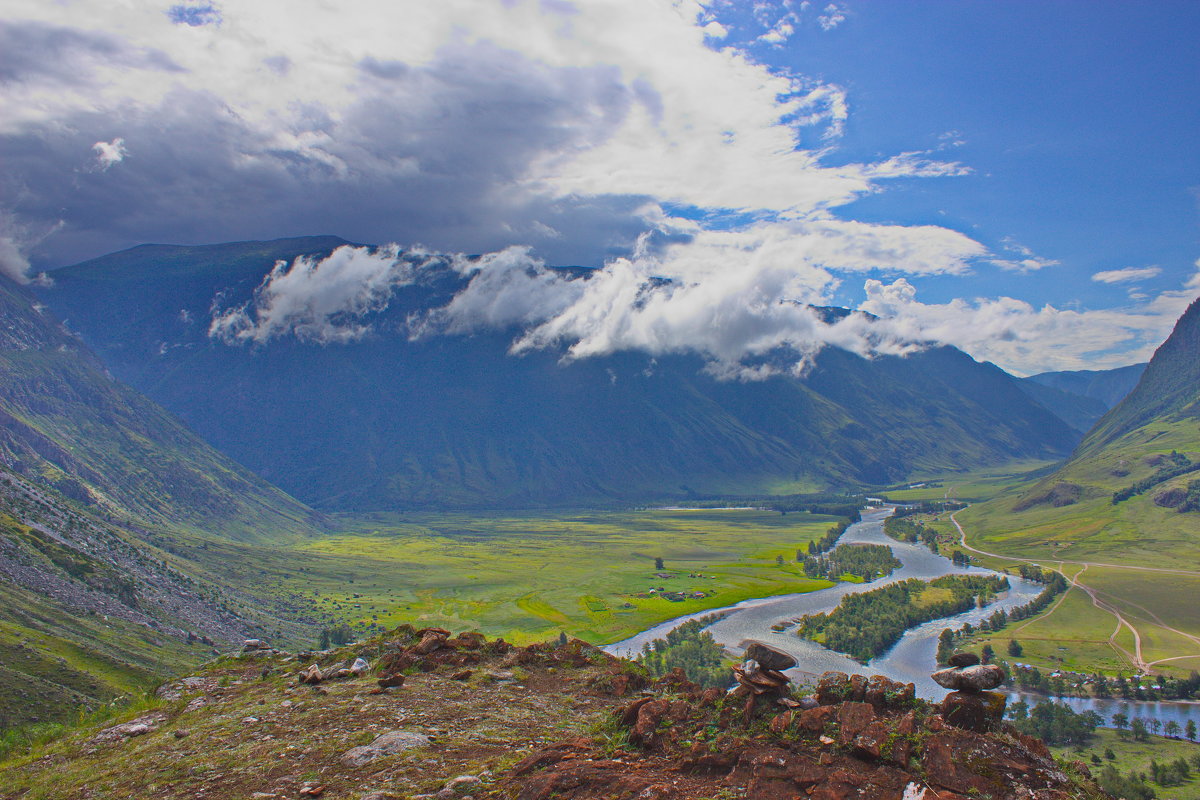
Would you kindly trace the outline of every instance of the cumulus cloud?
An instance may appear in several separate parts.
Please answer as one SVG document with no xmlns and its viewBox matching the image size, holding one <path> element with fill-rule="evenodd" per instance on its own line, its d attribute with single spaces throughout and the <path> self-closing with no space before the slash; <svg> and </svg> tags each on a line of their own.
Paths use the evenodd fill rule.
<svg viewBox="0 0 1200 800">
<path fill-rule="evenodd" d="M 719 5 L 689 0 L 631 0 L 569 5 L 527 0 L 489 4 L 452 0 L 430 4 L 373 2 L 351 15 L 334 6 L 268 0 L 252 3 L 185 2 L 169 6 L 13 0 L 0 27 L 0 153 L 15 183 L 37 191 L 6 204 L 25 221 L 63 217 L 65 228 L 40 248 L 41 259 L 62 262 L 141 241 L 211 241 L 329 231 L 360 241 L 423 241 L 442 250 L 497 251 L 511 245 L 531 245 L 554 263 L 596 263 L 629 250 L 645 228 L 636 211 L 648 200 L 681 204 L 716 213 L 734 212 L 799 218 L 833 208 L 879 190 L 881 180 L 946 172 L 931 164 L 827 164 L 822 160 L 848 117 L 846 93 L 840 87 L 767 67 L 730 39 Z M 104 176 L 88 175 L 78 153 L 102 143 L 99 166 L 115 164 L 117 132 L 138 154 Z M 764 19 L 795 26 L 799 17 L 779 3 Z"/>
<path fill-rule="evenodd" d="M 115 164 L 123 161 L 127 154 L 123 138 L 118 137 L 109 142 L 100 141 L 93 144 L 92 148 L 96 155 L 98 169 L 105 171 Z"/>
<path fill-rule="evenodd" d="M 916 288 L 904 277 L 889 284 L 875 279 L 865 281 L 866 299 L 858 308 L 881 317 L 880 324 L 892 339 L 907 342 L 934 342 L 956 346 L 981 360 L 989 360 L 1021 375 L 1044 371 L 1116 367 L 1148 359 L 1200 289 L 1199 273 L 1180 290 L 1166 291 L 1139 304 L 1117 309 L 1088 310 L 1060 309 L 1048 304 L 1040 307 L 1009 297 L 968 300 L 958 299 L 942 304 L 926 304 L 918 300 Z"/>
<path fill-rule="evenodd" d="M 1097 272 L 1091 276 L 1093 281 L 1110 284 L 1133 282 L 1154 277 L 1162 272 L 1161 268 L 1156 266 L 1138 268 L 1134 267 Z"/>
<path fill-rule="evenodd" d="M 233 308 L 221 309 L 218 298 L 214 306 L 208 335 L 226 342 L 263 344 L 273 338 L 291 334 L 301 340 L 322 343 L 343 343 L 359 340 L 372 330 L 363 320 L 367 315 L 385 310 L 395 288 L 411 282 L 414 269 L 412 258 L 421 253 L 410 253 L 408 260 L 402 259 L 398 247 L 391 245 L 378 249 L 348 246 L 339 247 L 324 259 L 301 257 L 290 263 L 279 261 L 255 291 L 253 300 Z"/>
</svg>

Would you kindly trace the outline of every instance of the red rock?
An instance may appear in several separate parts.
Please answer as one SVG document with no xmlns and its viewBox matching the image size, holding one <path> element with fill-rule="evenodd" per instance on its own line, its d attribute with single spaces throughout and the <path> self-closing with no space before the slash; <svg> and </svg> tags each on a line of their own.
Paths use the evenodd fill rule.
<svg viewBox="0 0 1200 800">
<path fill-rule="evenodd" d="M 715 705 L 719 700 L 725 696 L 726 692 L 722 689 L 717 687 L 712 687 L 704 690 L 700 698 L 700 703 L 704 706 L 709 707 Z"/>
<path fill-rule="evenodd" d="M 1003 694 L 992 692 L 950 692 L 941 704 L 940 714 L 947 723 L 955 727 L 982 733 L 998 729 L 1002 721 L 1007 699 Z"/>
<path fill-rule="evenodd" d="M 630 733 L 630 741 L 645 748 L 650 748 L 657 742 L 658 736 L 657 728 L 659 723 L 670 710 L 671 701 L 659 699 L 650 701 L 639 708 L 636 721 Z"/>
<path fill-rule="evenodd" d="M 620 712 L 619 723 L 622 727 L 630 727 L 636 722 L 640 708 L 655 699 L 651 697 L 643 697 L 634 701 Z"/>
<path fill-rule="evenodd" d="M 821 705 L 833 705 L 844 701 L 850 697 L 850 679 L 845 673 L 834 671 L 828 671 L 822 674 L 818 682 L 816 693 L 818 701 Z"/>
<path fill-rule="evenodd" d="M 422 638 L 420 642 L 412 648 L 412 653 L 419 655 L 426 655 L 444 646 L 447 642 L 448 632 L 441 629 L 426 629 L 422 634 Z"/>
<path fill-rule="evenodd" d="M 850 675 L 850 693 L 847 699 L 853 702 L 860 702 L 864 701 L 868 681 L 866 677 L 858 674 Z"/>
<path fill-rule="evenodd" d="M 451 675 L 449 679 L 457 681 L 467 681 L 473 674 L 473 670 L 462 670 Z"/>
<path fill-rule="evenodd" d="M 378 678 L 377 683 L 380 688 L 393 688 L 403 686 L 406 677 L 401 673 L 397 672 L 392 674 L 382 675 Z"/>
<path fill-rule="evenodd" d="M 792 723 L 794 715 L 792 711 L 788 711 L 774 717 L 770 724 L 770 730 L 777 735 L 781 735 L 789 729 Z"/>
<path fill-rule="evenodd" d="M 891 733 L 888 726 L 882 721 L 876 720 L 865 727 L 853 740 L 852 744 L 856 754 L 874 760 L 881 758 L 883 748 L 888 741 Z"/>
<path fill-rule="evenodd" d="M 839 727 L 839 742 L 844 745 L 848 744 L 871 723 L 877 719 L 874 710 L 869 704 L 860 702 L 846 702 L 839 707 L 837 719 Z"/>
<path fill-rule="evenodd" d="M 826 725 L 837 717 L 838 710 L 836 706 L 823 705 L 816 708 L 806 710 L 799 715 L 799 725 L 803 730 L 815 733 L 820 733 L 825 730 Z"/>
</svg>

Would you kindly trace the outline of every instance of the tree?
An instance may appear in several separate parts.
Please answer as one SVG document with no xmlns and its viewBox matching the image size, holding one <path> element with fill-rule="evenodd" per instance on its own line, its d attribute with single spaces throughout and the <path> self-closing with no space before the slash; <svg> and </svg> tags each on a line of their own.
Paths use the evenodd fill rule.
<svg viewBox="0 0 1200 800">
<path fill-rule="evenodd" d="M 1153 731 L 1157 736 L 1162 728 L 1162 722 L 1157 718 L 1153 718 L 1149 720 L 1149 726 Z"/>
<path fill-rule="evenodd" d="M 1134 718 L 1131 724 L 1131 732 L 1135 741 L 1147 741 L 1149 738 L 1149 733 L 1145 722 L 1139 718 Z"/>
<path fill-rule="evenodd" d="M 655 569 L 660 571 L 665 569 L 663 557 L 656 557 L 655 560 Z"/>
<path fill-rule="evenodd" d="M 1110 760 L 1115 760 L 1116 758 L 1115 754 L 1110 747 L 1106 747 L 1104 754 L 1105 759 Z"/>
<path fill-rule="evenodd" d="M 994 650 L 990 643 L 984 645 L 981 651 L 981 659 L 984 664 L 992 663 L 991 662 L 994 656 Z"/>
<path fill-rule="evenodd" d="M 782 567 L 784 564 L 784 559 L 782 555 L 777 555 L 776 560 L 776 565 Z"/>
<path fill-rule="evenodd" d="M 1194 720 L 1189 719 L 1185 726 L 1185 735 L 1190 740 L 1195 741 L 1197 734 L 1197 727 Z"/>
<path fill-rule="evenodd" d="M 1008 642 L 1007 651 L 1010 657 L 1021 657 L 1023 654 L 1023 648 L 1018 640 L 1013 639 Z"/>
<path fill-rule="evenodd" d="M 320 633 L 319 640 L 319 650 L 325 650 L 329 649 L 331 645 L 330 640 L 330 632 L 328 628 L 323 628 Z"/>
<path fill-rule="evenodd" d="M 1123 733 L 1129 725 L 1129 718 L 1127 714 L 1123 712 L 1118 712 L 1112 716 L 1112 722 L 1114 727 L 1123 738 Z"/>
<path fill-rule="evenodd" d="M 1169 720 L 1165 725 L 1164 731 L 1167 737 L 1178 738 L 1180 731 L 1180 725 L 1174 720 Z"/>
</svg>

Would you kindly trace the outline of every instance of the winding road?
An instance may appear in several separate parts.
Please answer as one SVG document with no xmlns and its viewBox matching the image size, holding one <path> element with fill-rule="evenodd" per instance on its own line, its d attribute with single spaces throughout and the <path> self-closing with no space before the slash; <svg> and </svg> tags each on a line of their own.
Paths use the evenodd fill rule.
<svg viewBox="0 0 1200 800">
<path fill-rule="evenodd" d="M 960 545 L 963 549 L 984 556 L 1025 563 L 1041 567 L 1046 562 L 1058 565 L 1058 570 L 1066 575 L 1065 565 L 1070 564 L 1082 567 L 1070 578 L 1071 585 L 1085 592 L 1097 609 L 1113 615 L 1117 621 L 1116 627 L 1109 637 L 1108 642 L 1115 651 L 1126 658 L 1132 666 L 1144 673 L 1160 663 L 1199 657 L 1200 653 L 1147 661 L 1143 655 L 1141 634 L 1113 602 L 1102 599 L 1103 592 L 1083 583 L 1079 578 L 1091 567 L 1116 568 L 1143 572 L 1176 574 L 1200 577 L 1200 571 L 1182 569 L 1143 567 L 1134 565 L 1057 559 L 1030 559 L 995 553 L 975 548 L 967 543 L 965 530 L 957 519 L 958 510 L 949 515 L 958 532 Z M 1184 632 L 1167 624 L 1151 610 L 1131 601 L 1121 600 L 1148 615 L 1162 628 L 1183 637 L 1200 647 L 1200 637 Z M 1132 653 L 1116 641 L 1123 627 L 1128 628 L 1134 640 L 1134 649 Z M 1067 597 L 1066 592 L 1046 614 L 1037 619 L 1044 620 L 1050 617 Z"/>
</svg>

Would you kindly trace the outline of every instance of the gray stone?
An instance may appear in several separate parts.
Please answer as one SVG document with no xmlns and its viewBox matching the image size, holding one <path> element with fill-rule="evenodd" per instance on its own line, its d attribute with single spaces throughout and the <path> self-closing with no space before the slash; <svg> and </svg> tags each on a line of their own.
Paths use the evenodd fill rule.
<svg viewBox="0 0 1200 800">
<path fill-rule="evenodd" d="M 362 676 L 369 668 L 369 663 L 364 659 L 358 656 L 355 660 L 349 670 L 356 676 Z"/>
<path fill-rule="evenodd" d="M 996 665 L 974 665 L 963 668 L 953 668 L 937 671 L 931 676 L 936 683 L 948 689 L 969 692 L 980 692 L 993 689 L 1003 684 L 1004 676 L 1003 669 Z"/>
<path fill-rule="evenodd" d="M 341 763 L 348 767 L 358 767 L 363 766 L 379 758 L 396 754 L 412 749 L 430 745 L 430 738 L 420 733 L 401 731 L 391 731 L 382 734 L 369 744 L 353 748 L 349 750 L 341 756 Z"/>
<path fill-rule="evenodd" d="M 782 671 L 796 666 L 797 662 L 793 657 L 781 651 L 759 642 L 754 642 L 745 651 L 744 658 L 755 660 L 762 669 Z"/>
<path fill-rule="evenodd" d="M 459 795 L 467 794 L 474 788 L 479 786 L 483 783 L 479 777 L 472 775 L 462 775 L 454 778 L 447 783 L 444 789 L 449 790 L 454 794 Z"/>
</svg>

